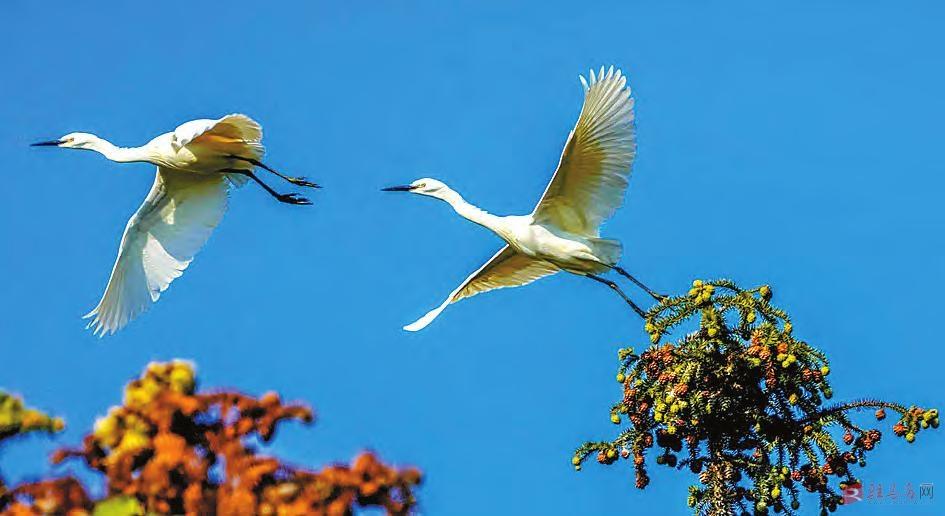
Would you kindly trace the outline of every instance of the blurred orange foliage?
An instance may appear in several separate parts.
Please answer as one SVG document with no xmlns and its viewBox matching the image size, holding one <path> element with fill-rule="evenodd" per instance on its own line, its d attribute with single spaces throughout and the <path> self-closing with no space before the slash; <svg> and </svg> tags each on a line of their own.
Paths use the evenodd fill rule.
<svg viewBox="0 0 945 516">
<path fill-rule="evenodd" d="M 349 515 L 357 507 L 379 507 L 394 515 L 408 514 L 415 505 L 413 490 L 421 481 L 421 473 L 415 468 L 396 469 L 380 462 L 372 453 L 362 453 L 349 465 L 333 465 L 316 472 L 289 466 L 275 458 L 258 454 L 251 443 L 256 439 L 270 441 L 279 422 L 295 419 L 309 424 L 315 419 L 310 408 L 296 404 L 284 404 L 274 392 L 256 398 L 230 391 L 197 393 L 193 367 L 188 362 L 150 363 L 143 375 L 126 386 L 124 405 L 112 408 L 108 415 L 98 420 L 92 433 L 85 437 L 82 448 L 58 450 L 51 459 L 56 463 L 76 458 L 106 476 L 107 499 L 95 502 L 78 481 L 70 477 L 23 484 L 0 496 L 0 512 L 10 515 L 59 514 L 74 516 L 90 514 L 105 503 L 112 504 L 111 510 L 124 514 L 149 513 L 199 515 Z"/>
</svg>

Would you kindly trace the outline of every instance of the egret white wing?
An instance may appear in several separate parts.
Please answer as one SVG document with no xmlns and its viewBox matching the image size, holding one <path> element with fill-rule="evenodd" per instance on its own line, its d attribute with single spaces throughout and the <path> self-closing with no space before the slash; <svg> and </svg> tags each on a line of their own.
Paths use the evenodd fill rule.
<svg viewBox="0 0 945 516">
<path fill-rule="evenodd" d="M 155 302 L 174 279 L 180 276 L 220 222 L 226 209 L 228 184 L 222 175 L 204 175 L 177 171 L 159 167 L 151 190 L 143 203 L 127 223 L 119 248 L 118 256 L 103 296 L 98 305 L 84 318 L 93 318 L 88 327 L 100 336 L 120 329 Z"/>
<path fill-rule="evenodd" d="M 262 142 L 262 128 L 254 119 L 242 114 L 231 114 L 218 119 L 200 119 L 187 122 L 179 126 L 172 134 L 171 145 L 176 151 L 187 145 L 192 145 L 211 148 L 220 153 L 236 155 L 260 160 L 266 152 Z M 250 179 L 244 175 L 236 174 L 227 174 L 226 176 L 234 186 L 243 186 Z M 252 167 L 249 163 L 235 163 L 235 168 Z"/>
<path fill-rule="evenodd" d="M 571 131 L 552 179 L 533 213 L 535 221 L 548 221 L 570 232 L 597 237 L 601 223 L 612 215 L 621 204 L 627 186 L 635 153 L 634 112 L 630 89 L 620 71 L 611 67 L 607 72 L 602 68 L 597 76 L 591 69 L 589 83 L 584 77 L 580 78 L 585 90 L 585 101 L 575 128 Z"/>
<path fill-rule="evenodd" d="M 479 269 L 471 275 L 456 289 L 449 296 L 441 305 L 432 310 L 415 322 L 403 328 L 408 331 L 419 331 L 428 325 L 450 304 L 465 298 L 484 292 L 500 288 L 520 286 L 530 283 L 542 277 L 553 274 L 559 269 L 551 263 L 529 257 L 513 250 L 507 244 Z"/>
<path fill-rule="evenodd" d="M 261 143 L 262 137 L 262 128 L 258 123 L 248 116 L 241 114 L 231 114 L 218 119 L 200 119 L 187 122 L 177 127 L 173 133 L 172 145 L 177 149 L 189 144 L 202 137 L 208 139 L 234 140 L 249 144 L 258 149 L 261 157 L 264 148 Z"/>
</svg>

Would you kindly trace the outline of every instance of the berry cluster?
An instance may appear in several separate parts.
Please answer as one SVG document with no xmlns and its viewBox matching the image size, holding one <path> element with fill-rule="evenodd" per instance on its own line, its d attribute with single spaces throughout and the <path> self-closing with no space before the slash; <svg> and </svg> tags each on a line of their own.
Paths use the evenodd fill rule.
<svg viewBox="0 0 945 516">
<path fill-rule="evenodd" d="M 61 431 L 64 427 L 63 421 L 59 418 L 51 417 L 37 410 L 26 407 L 21 398 L 0 391 L 0 442 L 21 435 L 34 432 L 40 432 L 53 433 Z M 0 509 L 12 501 L 13 495 L 0 476 Z"/>
<path fill-rule="evenodd" d="M 831 372 L 824 354 L 796 337 L 787 314 L 771 305 L 772 290 L 768 285 L 745 291 L 729 281 L 696 282 L 685 296 L 667 298 L 648 312 L 645 325 L 651 345 L 639 354 L 631 347 L 619 349 L 616 380 L 623 388 L 623 397 L 610 411 L 611 422 L 620 426 L 625 418 L 631 423 L 613 441 L 584 443 L 571 460 L 577 470 L 591 453 L 604 465 L 632 458 L 638 489 L 649 485 L 646 452 L 656 445 L 656 464 L 674 468 L 686 468 L 699 475 L 700 483 L 690 487 L 688 502 L 697 514 L 766 513 L 771 510 L 793 514 L 800 508 L 799 490 L 817 493 L 823 513 L 834 509 L 843 501 L 829 478 L 836 477 L 839 487 L 856 480 L 850 466 L 865 466 L 865 455 L 881 438 L 880 430 L 860 428 L 849 419 L 849 412 L 872 407 L 881 421 L 889 409 L 903 416 L 892 430 L 911 443 L 920 429 L 938 426 L 938 412 L 873 400 L 827 405 L 833 394 L 827 379 Z M 673 330 L 689 331 L 674 343 L 660 343 Z M 836 430 L 844 433 L 839 444 Z"/>
<path fill-rule="evenodd" d="M 420 483 L 420 472 L 413 468 L 397 469 L 383 464 L 371 453 L 360 454 L 350 466 L 334 465 L 315 472 L 288 466 L 277 459 L 258 454 L 253 443 L 270 441 L 278 424 L 287 420 L 314 421 L 311 409 L 300 405 L 284 404 L 274 392 L 256 398 L 232 391 L 197 392 L 193 365 L 182 361 L 149 364 L 143 375 L 126 386 L 123 406 L 113 407 L 106 416 L 98 420 L 92 433 L 86 436 L 80 449 L 59 450 L 52 459 L 56 463 L 73 457 L 105 475 L 108 497 L 95 502 L 76 480 L 68 477 L 20 485 L 0 498 L 0 513 L 13 515 L 42 514 L 67 514 L 74 516 L 93 514 L 305 514 L 350 515 L 354 507 L 380 507 L 390 514 L 408 514 L 414 505 L 413 489 Z"/>
<path fill-rule="evenodd" d="M 63 421 L 59 418 L 51 417 L 37 410 L 26 407 L 21 398 L 0 391 L 0 440 L 32 432 L 43 432 L 52 433 L 61 431 L 64 427 Z"/>
<path fill-rule="evenodd" d="M 904 437 L 906 441 L 910 443 L 914 442 L 916 435 L 921 429 L 931 428 L 938 428 L 939 424 L 939 417 L 937 409 L 931 409 L 925 410 L 913 406 L 903 413 L 900 421 L 895 424 L 893 428 L 895 435 Z M 876 418 L 881 418 L 878 414 Z"/>
</svg>

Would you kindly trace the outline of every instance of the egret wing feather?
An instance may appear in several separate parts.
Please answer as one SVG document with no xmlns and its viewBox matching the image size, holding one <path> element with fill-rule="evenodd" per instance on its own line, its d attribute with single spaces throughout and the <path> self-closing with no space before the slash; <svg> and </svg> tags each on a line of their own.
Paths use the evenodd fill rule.
<svg viewBox="0 0 945 516">
<path fill-rule="evenodd" d="M 590 80 L 580 77 L 585 93 L 585 102 L 575 127 L 570 133 L 554 174 L 532 215 L 537 222 L 549 222 L 572 233 L 595 237 L 599 235 L 600 224 L 613 215 L 622 202 L 635 155 L 634 104 L 629 86 L 621 72 L 612 67 L 606 71 L 602 68 L 597 76 L 591 69 Z"/>
<path fill-rule="evenodd" d="M 218 119 L 200 119 L 187 122 L 177 127 L 173 133 L 173 145 L 178 149 L 191 143 L 201 137 L 214 137 L 238 140 L 252 144 L 258 144 L 261 151 L 262 128 L 254 119 L 242 114 L 231 114 Z"/>
<path fill-rule="evenodd" d="M 122 237 L 117 258 L 104 294 L 99 303 L 85 318 L 93 319 L 88 326 L 99 336 L 119 330 L 154 303 L 175 278 L 180 276 L 220 222 L 226 210 L 228 185 L 223 176 L 194 174 L 159 167 L 152 187 L 146 199 L 128 222 Z"/>
<path fill-rule="evenodd" d="M 429 312 L 415 322 L 403 328 L 408 331 L 419 331 L 428 325 L 450 304 L 481 293 L 500 288 L 521 286 L 532 282 L 542 277 L 553 274 L 560 269 L 548 262 L 542 261 L 517 252 L 506 245 L 479 269 L 467 278 L 458 288 L 454 290 L 442 304 Z"/>
</svg>

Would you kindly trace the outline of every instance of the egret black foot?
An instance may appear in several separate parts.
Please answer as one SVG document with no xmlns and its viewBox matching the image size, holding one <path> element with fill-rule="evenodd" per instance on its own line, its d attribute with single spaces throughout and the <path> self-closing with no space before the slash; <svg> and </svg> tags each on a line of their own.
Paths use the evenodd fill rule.
<svg viewBox="0 0 945 516">
<path fill-rule="evenodd" d="M 308 199 L 295 193 L 291 193 L 287 194 L 279 194 L 276 198 L 281 202 L 289 204 L 298 205 L 310 205 L 313 203 Z"/>
<path fill-rule="evenodd" d="M 306 177 L 288 177 L 285 179 L 289 182 L 298 186 L 314 188 L 321 188 L 321 186 L 313 182 L 308 181 Z"/>
</svg>

